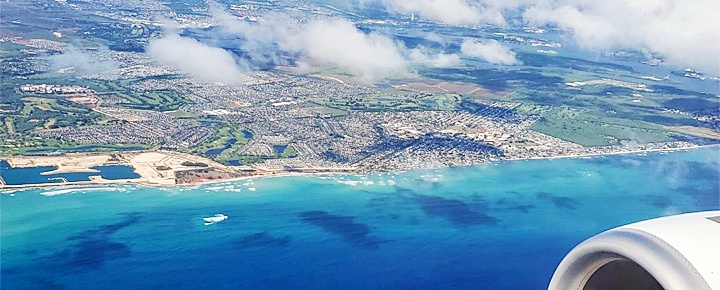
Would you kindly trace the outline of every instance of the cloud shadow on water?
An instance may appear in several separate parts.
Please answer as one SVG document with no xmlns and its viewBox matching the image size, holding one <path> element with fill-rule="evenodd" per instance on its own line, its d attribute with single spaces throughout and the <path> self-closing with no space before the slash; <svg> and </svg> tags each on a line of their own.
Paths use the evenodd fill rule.
<svg viewBox="0 0 720 290">
<path fill-rule="evenodd" d="M 71 236 L 66 239 L 71 240 L 82 240 L 94 237 L 107 236 L 113 234 L 121 229 L 132 225 L 138 223 L 141 218 L 139 213 L 130 213 L 125 215 L 125 219 L 117 223 L 110 224 L 98 226 L 97 228 L 93 229 L 86 230 L 78 234 Z"/>
<path fill-rule="evenodd" d="M 40 263 L 47 269 L 53 272 L 69 272 L 74 273 L 101 268 L 107 261 L 117 259 L 127 258 L 132 254 L 128 245 L 112 241 L 110 236 L 120 230 L 139 222 L 141 218 L 139 214 L 127 214 L 125 218 L 117 223 L 99 226 L 98 228 L 87 230 L 67 238 L 68 241 L 76 241 L 65 248 L 48 256 L 40 258 Z"/>
<path fill-rule="evenodd" d="M 338 236 L 347 242 L 358 248 L 365 249 L 378 249 L 381 242 L 379 238 L 370 235 L 371 233 L 370 228 L 364 224 L 355 222 L 353 217 L 337 216 L 324 211 L 308 211 L 300 214 L 299 216 L 303 222 L 314 225 L 321 228 L 327 232 Z"/>
<path fill-rule="evenodd" d="M 487 214 L 487 206 L 480 206 L 474 207 L 469 204 L 459 200 L 429 195 L 418 194 L 416 193 L 412 195 L 411 200 L 418 205 L 426 215 L 442 218 L 456 226 L 485 225 L 493 225 L 497 223 L 497 219 Z"/>
<path fill-rule="evenodd" d="M 532 204 L 522 204 L 508 198 L 500 198 L 494 203 L 496 204 L 494 208 L 497 210 L 510 211 L 515 211 L 523 213 L 529 213 L 533 209 L 537 207 Z M 520 199 L 519 194 L 516 198 Z"/>
<path fill-rule="evenodd" d="M 714 187 L 714 189 L 708 188 L 704 188 L 697 186 L 683 186 L 676 189 L 678 192 L 690 197 L 695 202 L 695 206 L 700 210 L 715 210 L 720 208 L 720 193 L 718 190 L 719 187 Z"/>
<path fill-rule="evenodd" d="M 664 174 L 668 174 L 672 173 L 672 168 L 684 168 L 681 175 L 685 179 L 692 179 L 705 181 L 713 183 L 717 185 L 720 181 L 720 172 L 717 168 L 718 163 L 710 164 L 701 162 L 689 161 L 686 162 L 675 164 L 671 167 L 666 169 Z"/>
<path fill-rule="evenodd" d="M 32 286 L 28 285 L 29 286 L 21 289 L 35 289 L 52 290 L 56 290 L 67 289 L 64 285 L 54 280 L 42 277 L 34 277 L 30 279 L 30 281 Z"/>
<path fill-rule="evenodd" d="M 577 207 L 580 203 L 575 199 L 568 197 L 564 197 L 545 192 L 538 192 L 535 196 L 539 199 L 549 201 L 559 208 L 568 209 L 577 209 Z"/>
<path fill-rule="evenodd" d="M 107 261 L 129 257 L 132 253 L 129 245 L 112 241 L 110 236 L 118 231 L 139 222 L 141 218 L 140 214 L 132 213 L 125 215 L 123 219 L 116 223 L 102 225 L 92 229 L 86 230 L 66 238 L 68 244 L 60 245 L 66 247 L 47 255 L 34 257 L 40 251 L 32 249 L 23 251 L 28 257 L 28 263 L 10 268 L 3 267 L 2 272 L 3 277 L 9 279 L 11 275 L 18 282 L 23 281 L 24 289 L 66 289 L 63 285 L 53 279 L 56 275 L 83 275 L 87 272 L 101 268 Z"/>
<path fill-rule="evenodd" d="M 270 235 L 266 232 L 262 232 L 246 236 L 242 238 L 235 242 L 235 245 L 240 248 L 247 248 L 270 247 L 284 247 L 288 245 L 291 240 L 290 236 L 286 235 L 281 237 L 275 237 Z"/>
<path fill-rule="evenodd" d="M 646 195 L 641 197 L 640 196 L 640 201 L 644 202 L 652 206 L 663 209 L 667 208 L 673 205 L 674 203 L 670 197 L 665 195 Z"/>
</svg>

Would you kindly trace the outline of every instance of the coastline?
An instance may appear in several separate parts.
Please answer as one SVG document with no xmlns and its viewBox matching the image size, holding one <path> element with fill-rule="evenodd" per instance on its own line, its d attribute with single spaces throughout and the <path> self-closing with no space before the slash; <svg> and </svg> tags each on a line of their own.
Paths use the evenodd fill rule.
<svg viewBox="0 0 720 290">
<path fill-rule="evenodd" d="M 706 148 L 719 147 L 720 149 L 720 144 L 713 144 L 711 145 L 698 145 L 686 147 L 678 148 L 665 148 L 657 149 L 637 150 L 616 152 L 600 153 L 593 153 L 574 155 L 548 156 L 550 157 L 529 157 L 513 159 L 506 159 L 502 161 L 535 160 L 541 160 L 564 159 L 582 158 L 593 157 L 611 156 L 618 155 L 624 155 L 637 154 L 659 152 L 671 152 L 678 151 L 699 149 Z"/>
<path fill-rule="evenodd" d="M 134 185 L 146 187 L 185 187 L 209 185 L 228 182 L 235 182 L 263 178 L 304 177 L 308 177 L 334 175 L 356 175 L 381 174 L 395 171 L 387 171 L 360 173 L 339 170 L 337 171 L 307 172 L 285 172 L 268 171 L 252 175 L 240 176 L 230 178 L 206 180 L 190 183 L 175 183 L 173 178 L 173 183 L 167 182 L 169 179 L 160 180 L 143 177 L 134 179 L 122 179 L 112 180 L 104 179 L 99 176 L 91 176 L 89 181 L 67 182 L 59 182 L 35 184 L 8 185 L 4 184 L 0 184 L 0 194 L 11 193 L 18 191 L 31 189 L 67 187 L 67 188 L 100 186 L 115 185 Z M 486 164 L 490 163 L 509 162 L 528 160 L 549 160 L 562 159 L 591 158 L 607 156 L 641 154 L 645 153 L 664 152 L 671 152 L 687 150 L 692 150 L 704 148 L 720 148 L 720 144 L 714 144 L 710 145 L 700 145 L 678 148 L 644 149 L 616 152 L 553 156 L 543 157 L 530 157 L 502 159 L 495 161 L 484 163 L 479 163 L 471 166 Z M 58 169 L 48 172 L 40 173 L 45 175 L 60 172 L 88 172 L 88 168 L 78 167 L 66 168 L 62 171 Z M 197 170 L 198 168 L 188 167 L 182 169 L 189 170 Z M 126 165 L 131 166 L 133 164 L 111 163 L 115 165 Z M 413 170 L 396 171 L 398 173 L 408 172 Z M 161 153 L 159 152 L 141 152 L 144 153 Z M 413 169 L 416 170 L 423 170 L 423 168 Z M 138 170 L 133 166 L 136 171 Z"/>
</svg>

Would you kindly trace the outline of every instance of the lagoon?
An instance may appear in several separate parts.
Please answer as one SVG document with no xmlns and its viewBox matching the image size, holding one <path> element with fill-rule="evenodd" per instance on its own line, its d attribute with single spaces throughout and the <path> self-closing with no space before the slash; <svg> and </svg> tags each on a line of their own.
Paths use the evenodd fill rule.
<svg viewBox="0 0 720 290">
<path fill-rule="evenodd" d="M 121 165 L 116 165 L 96 166 L 91 168 L 94 172 L 79 172 L 52 174 L 45 175 L 41 173 L 56 170 L 56 166 L 31 167 L 25 168 L 13 168 L 4 160 L 0 160 L 0 175 L 7 185 L 43 184 L 48 183 L 61 183 L 64 179 L 68 182 L 73 182 L 90 181 L 90 176 L 100 176 L 105 179 L 110 180 L 135 179 L 140 177 L 131 166 Z"/>
</svg>

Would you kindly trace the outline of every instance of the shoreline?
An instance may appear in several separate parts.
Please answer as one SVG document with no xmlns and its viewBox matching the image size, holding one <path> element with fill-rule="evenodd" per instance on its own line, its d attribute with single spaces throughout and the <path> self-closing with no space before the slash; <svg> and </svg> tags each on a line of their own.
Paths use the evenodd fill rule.
<svg viewBox="0 0 720 290">
<path fill-rule="evenodd" d="M 308 177 L 334 175 L 352 175 L 359 176 L 375 174 L 382 174 L 391 172 L 396 173 L 403 173 L 412 171 L 414 170 L 403 170 L 401 171 L 389 171 L 358 173 L 343 171 L 309 172 L 268 172 L 261 174 L 222 179 L 214 180 L 206 180 L 193 183 L 179 184 L 157 183 L 143 178 L 110 180 L 97 177 L 91 179 L 87 181 L 69 182 L 58 182 L 35 184 L 9 185 L 4 184 L 0 186 L 0 194 L 12 193 L 18 191 L 47 188 L 108 186 L 106 185 L 132 185 L 146 187 L 186 187 L 210 185 L 228 182 L 235 182 L 263 178 L 304 177 Z M 542 157 L 510 158 L 484 163 L 480 163 L 468 166 L 506 162 L 511 162 L 527 160 L 545 160 L 585 158 L 591 158 L 609 156 L 638 154 L 660 152 L 670 152 L 708 148 L 720 147 L 720 143 L 711 145 L 700 145 L 689 147 L 640 150 L 636 150 L 620 152 L 598 153 Z M 442 169 L 440 168 L 426 168 L 426 170 L 435 169 Z M 416 170 L 424 170 L 423 168 L 413 169 Z"/>
<path fill-rule="evenodd" d="M 532 160 L 542 160 L 565 159 L 581 158 L 594 157 L 598 157 L 620 155 L 639 154 L 643 153 L 664 152 L 670 152 L 686 150 L 690 150 L 716 147 L 720 147 L 720 144 L 714 144 L 710 145 L 698 145 L 689 147 L 677 148 L 650 149 L 648 150 L 636 150 L 620 152 L 598 153 L 593 153 L 574 155 L 566 155 L 546 157 L 532 157 L 512 159 L 506 159 L 500 161 L 509 161 Z"/>
</svg>

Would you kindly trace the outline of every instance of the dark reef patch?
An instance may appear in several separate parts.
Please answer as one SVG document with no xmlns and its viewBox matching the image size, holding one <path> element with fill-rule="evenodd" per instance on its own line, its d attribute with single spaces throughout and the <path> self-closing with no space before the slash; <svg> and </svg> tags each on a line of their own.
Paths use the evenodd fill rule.
<svg viewBox="0 0 720 290">
<path fill-rule="evenodd" d="M 504 209 L 511 210 L 512 210 L 524 213 L 529 213 L 530 210 L 535 208 L 536 207 L 535 205 L 527 204 L 523 204 L 519 205 L 511 206 Z"/>
<path fill-rule="evenodd" d="M 410 210 L 414 208 L 414 206 L 406 202 L 402 199 L 400 199 L 395 196 L 389 195 L 385 195 L 387 196 L 382 196 L 373 198 L 369 200 L 366 204 L 367 207 L 375 209 L 380 212 L 384 212 L 384 210 L 388 208 L 392 208 L 400 210 Z"/>
<path fill-rule="evenodd" d="M 119 230 L 132 225 L 138 223 L 141 218 L 139 213 L 128 213 L 125 219 L 117 223 L 105 225 L 100 226 L 95 229 L 86 230 L 76 235 L 71 236 L 66 239 L 70 240 L 81 240 L 101 236 L 105 236 L 113 234 Z"/>
<path fill-rule="evenodd" d="M 656 207 L 663 209 L 668 207 L 674 204 L 672 200 L 669 196 L 661 195 L 647 195 L 642 197 L 641 196 L 640 200 L 653 206 Z"/>
<path fill-rule="evenodd" d="M 559 208 L 570 209 L 576 209 L 579 204 L 579 202 L 573 198 L 554 195 L 550 193 L 544 192 L 538 192 L 536 195 L 537 198 L 548 201 L 552 202 L 555 206 Z"/>
<path fill-rule="evenodd" d="M 41 277 L 33 277 L 29 279 L 32 286 L 29 285 L 22 289 L 34 289 L 53 290 L 57 290 L 66 289 L 66 287 L 58 282 L 55 281 L 47 278 Z"/>
<path fill-rule="evenodd" d="M 680 193 L 690 197 L 695 201 L 695 206 L 702 210 L 717 210 L 720 206 L 720 193 L 717 186 L 710 188 L 703 188 L 696 186 L 685 186 L 675 189 Z"/>
<path fill-rule="evenodd" d="M 281 237 L 274 237 L 270 235 L 266 232 L 262 232 L 243 237 L 235 243 L 236 246 L 242 248 L 267 247 L 282 247 L 286 246 L 290 243 L 291 239 L 288 235 Z"/>
<path fill-rule="evenodd" d="M 46 263 L 48 267 L 63 271 L 78 272 L 90 269 L 99 269 L 108 260 L 124 258 L 131 256 L 131 251 L 127 245 L 110 241 L 108 238 L 91 238 L 82 241 L 48 257 Z"/>
<path fill-rule="evenodd" d="M 0 271 L 0 276 L 17 275 L 22 274 L 23 272 L 22 268 L 18 267 L 3 267 Z"/>
<path fill-rule="evenodd" d="M 687 170 L 686 174 L 686 178 L 691 179 L 698 179 L 711 182 L 720 187 L 720 170 L 717 169 L 717 163 L 712 165 L 707 163 L 692 161 L 694 162 L 684 162 L 684 164 L 688 170 Z"/>
<path fill-rule="evenodd" d="M 476 193 L 471 196 L 471 202 L 466 202 L 459 200 L 423 194 L 419 193 L 414 190 L 396 186 L 395 189 L 396 195 L 405 202 L 419 207 L 426 215 L 441 218 L 446 220 L 455 226 L 486 225 L 493 225 L 497 223 L 497 219 L 488 214 L 490 208 L 488 203 L 481 194 Z"/>
<path fill-rule="evenodd" d="M 140 222 L 141 215 L 137 213 L 125 214 L 123 219 L 116 223 L 102 225 L 67 237 L 68 245 L 52 253 L 41 256 L 35 256 L 39 251 L 32 249 L 25 250 L 24 254 L 30 256 L 26 264 L 8 269 L 2 268 L 2 276 L 13 275 L 26 286 L 18 289 L 65 289 L 65 286 L 52 279 L 59 275 L 85 275 L 90 271 L 99 269 L 108 261 L 126 258 L 132 255 L 130 247 L 126 244 L 112 241 L 111 235 L 122 229 Z"/>
<path fill-rule="evenodd" d="M 496 201 L 494 207 L 496 210 L 507 211 L 517 211 L 523 213 L 529 213 L 530 210 L 535 208 L 536 206 L 532 204 L 522 204 L 517 201 L 507 198 L 501 198 Z M 517 199 L 521 198 L 519 193 L 515 192 L 508 192 L 505 194 L 512 194 L 516 196 L 515 198 Z"/>
<path fill-rule="evenodd" d="M 428 215 L 442 218 L 457 226 L 478 225 L 492 225 L 497 223 L 497 219 L 487 214 L 487 207 L 483 206 L 478 209 L 473 208 L 470 204 L 455 199 L 451 199 L 435 196 L 419 194 L 414 194 L 412 200 Z"/>
<path fill-rule="evenodd" d="M 308 211 L 300 214 L 299 216 L 303 222 L 314 225 L 321 228 L 327 232 L 338 236 L 347 242 L 361 249 L 378 249 L 381 241 L 379 238 L 370 235 L 371 231 L 367 225 L 355 222 L 353 217 L 338 216 L 322 211 Z"/>
<path fill-rule="evenodd" d="M 400 187 L 396 186 L 395 189 L 396 194 L 402 197 L 408 197 L 412 196 L 416 194 L 416 192 L 410 189 Z"/>
<path fill-rule="evenodd" d="M 23 253 L 23 254 L 28 255 L 36 255 L 38 252 L 38 250 L 32 249 L 28 250 L 24 250 Z"/>
<path fill-rule="evenodd" d="M 41 257 L 39 263 L 52 272 L 81 272 L 89 270 L 98 269 L 104 265 L 104 263 L 110 260 L 126 258 L 132 255 L 130 248 L 125 244 L 112 241 L 110 236 L 119 230 L 138 223 L 141 218 L 139 214 L 127 214 L 125 218 L 117 223 L 99 226 L 98 228 L 87 230 L 67 238 L 70 241 L 78 241 L 64 249 L 45 257 Z"/>
</svg>

